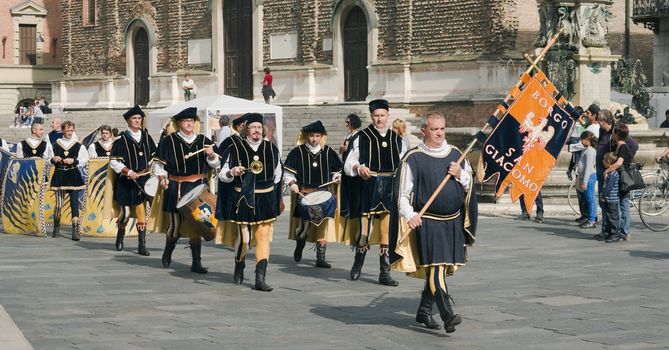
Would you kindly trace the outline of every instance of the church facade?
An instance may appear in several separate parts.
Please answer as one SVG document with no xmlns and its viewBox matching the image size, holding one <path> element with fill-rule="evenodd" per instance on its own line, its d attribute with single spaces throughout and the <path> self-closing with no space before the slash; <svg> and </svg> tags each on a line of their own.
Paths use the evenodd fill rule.
<svg viewBox="0 0 669 350">
<path fill-rule="evenodd" d="M 52 83 L 54 102 L 66 109 L 123 108 L 135 104 L 151 107 L 163 107 L 182 101 L 181 82 L 185 73 L 191 74 L 201 96 L 223 94 L 262 101 L 261 86 L 264 67 L 270 68 L 274 79 L 275 103 L 290 105 L 314 105 L 364 102 L 374 98 L 386 98 L 394 105 L 408 106 L 419 111 L 445 105 L 466 121 L 474 114 L 483 118 L 514 83 L 526 65 L 521 53 L 533 50 L 540 24 L 536 1 L 502 0 L 498 1 L 476 0 L 449 1 L 435 0 L 162 0 L 61 0 L 63 20 L 63 79 Z M 612 24 L 624 22 L 624 10 L 616 2 Z M 624 31 L 615 24 L 610 27 L 609 38 L 612 47 L 617 44 L 616 36 Z"/>
</svg>

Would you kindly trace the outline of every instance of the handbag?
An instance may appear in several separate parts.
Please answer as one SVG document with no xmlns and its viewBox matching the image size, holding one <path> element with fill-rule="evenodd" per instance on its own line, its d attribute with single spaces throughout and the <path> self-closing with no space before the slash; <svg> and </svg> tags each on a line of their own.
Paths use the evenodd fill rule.
<svg viewBox="0 0 669 350">
<path fill-rule="evenodd" d="M 633 190 L 638 190 L 647 187 L 640 172 L 638 167 L 636 163 L 631 163 L 629 167 L 620 167 L 618 171 L 619 171 L 619 189 L 621 193 L 627 193 Z"/>
</svg>

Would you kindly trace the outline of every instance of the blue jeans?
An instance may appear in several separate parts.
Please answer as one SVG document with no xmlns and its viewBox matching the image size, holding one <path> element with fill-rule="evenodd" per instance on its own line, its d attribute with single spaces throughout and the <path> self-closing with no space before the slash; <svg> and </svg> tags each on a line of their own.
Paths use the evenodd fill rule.
<svg viewBox="0 0 669 350">
<path fill-rule="evenodd" d="M 630 193 L 620 194 L 620 222 L 619 226 L 621 235 L 629 236 L 630 232 L 631 224 L 631 213 L 630 206 L 631 202 L 630 197 Z"/>
<path fill-rule="evenodd" d="M 597 202 L 595 194 L 595 186 L 597 179 L 596 175 L 594 172 L 590 177 L 587 182 L 585 194 L 585 198 L 587 205 L 588 210 L 587 211 L 587 217 L 590 222 L 593 223 L 596 221 L 597 215 Z"/>
</svg>

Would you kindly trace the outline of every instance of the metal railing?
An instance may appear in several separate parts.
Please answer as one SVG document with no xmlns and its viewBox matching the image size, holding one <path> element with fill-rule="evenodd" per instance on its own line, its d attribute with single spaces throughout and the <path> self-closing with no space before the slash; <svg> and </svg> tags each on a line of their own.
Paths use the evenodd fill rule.
<svg viewBox="0 0 669 350">
<path fill-rule="evenodd" d="M 634 0 L 633 5 L 633 15 L 636 19 L 651 18 L 655 18 L 669 16 L 669 0 Z"/>
</svg>

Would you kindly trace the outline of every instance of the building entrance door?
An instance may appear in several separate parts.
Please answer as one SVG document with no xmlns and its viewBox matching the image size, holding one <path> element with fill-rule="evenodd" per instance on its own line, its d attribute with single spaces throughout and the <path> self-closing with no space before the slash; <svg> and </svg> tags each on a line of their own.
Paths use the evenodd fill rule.
<svg viewBox="0 0 669 350">
<path fill-rule="evenodd" d="M 224 90 L 227 95 L 253 100 L 253 80 L 252 39 L 252 0 L 224 0 L 223 18 L 224 31 L 225 83 Z"/>
<path fill-rule="evenodd" d="M 364 101 L 368 94 L 367 47 L 367 37 L 368 29 L 365 15 L 360 7 L 356 7 L 350 11 L 345 20 L 343 28 L 343 36 L 345 96 L 345 101 Z"/>
<path fill-rule="evenodd" d="M 147 105 L 149 101 L 149 93 L 150 89 L 149 82 L 149 44 L 147 32 L 144 28 L 139 28 L 135 33 L 133 41 L 134 63 L 134 80 L 135 84 L 134 91 L 135 98 L 134 99 L 135 104 L 143 106 Z"/>
</svg>

